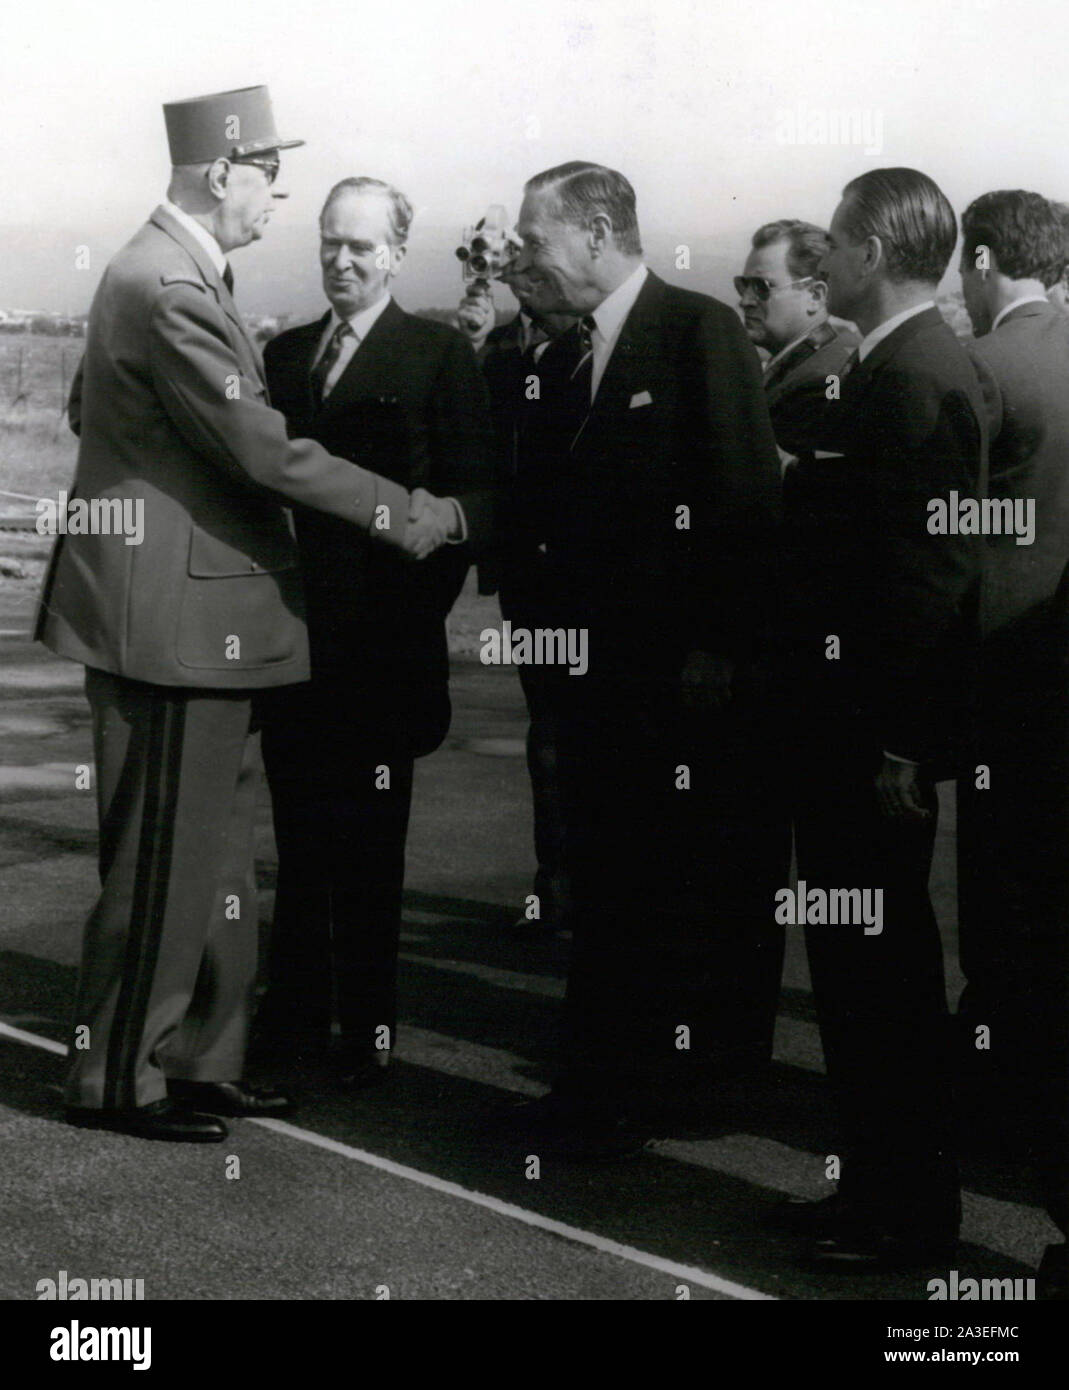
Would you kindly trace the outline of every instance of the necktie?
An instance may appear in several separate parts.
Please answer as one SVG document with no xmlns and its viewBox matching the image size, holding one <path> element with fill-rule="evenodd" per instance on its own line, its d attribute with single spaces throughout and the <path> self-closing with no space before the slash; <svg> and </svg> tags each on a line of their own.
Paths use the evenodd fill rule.
<svg viewBox="0 0 1069 1390">
<path fill-rule="evenodd" d="M 550 411 L 566 449 L 570 447 L 590 412 L 593 368 L 592 333 L 596 325 L 592 317 L 587 316 L 548 348 L 542 359 L 543 368 L 547 376 L 544 391 Z"/>
<path fill-rule="evenodd" d="M 331 337 L 323 354 L 311 372 L 311 382 L 314 396 L 317 403 L 323 402 L 326 380 L 338 360 L 345 339 L 353 333 L 351 326 L 343 321 L 337 327 Z"/>
<path fill-rule="evenodd" d="M 226 262 L 222 277 L 225 285 L 229 293 L 233 294 L 234 278 L 232 268 L 229 262 Z"/>
<path fill-rule="evenodd" d="M 578 326 L 578 335 L 580 354 L 571 375 L 578 397 L 581 390 L 585 386 L 585 404 L 589 407 L 591 396 L 593 373 L 593 353 L 592 334 L 597 325 L 593 317 L 588 315 L 583 317 Z"/>
</svg>

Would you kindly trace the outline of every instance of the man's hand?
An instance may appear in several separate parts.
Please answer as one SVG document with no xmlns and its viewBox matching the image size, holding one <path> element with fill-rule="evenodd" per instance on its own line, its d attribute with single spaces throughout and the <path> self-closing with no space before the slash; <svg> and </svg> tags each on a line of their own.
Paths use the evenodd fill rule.
<svg viewBox="0 0 1069 1390">
<path fill-rule="evenodd" d="M 926 803 L 928 799 L 919 779 L 919 764 L 892 758 L 885 754 L 883 763 L 875 783 L 880 809 L 888 819 L 922 821 L 932 815 L 931 806 Z"/>
<path fill-rule="evenodd" d="M 714 655 L 701 650 L 694 650 L 689 655 L 682 671 L 682 692 L 684 706 L 691 709 L 712 710 L 724 709 L 731 699 L 731 685 L 734 673 L 734 663 L 727 657 Z"/>
<path fill-rule="evenodd" d="M 448 540 L 460 538 L 460 524 L 456 506 L 450 500 L 438 498 L 422 488 L 417 488 L 412 491 L 404 546 L 409 555 L 418 560 L 425 559 Z"/>
<path fill-rule="evenodd" d="M 458 326 L 476 351 L 482 347 L 495 324 L 496 315 L 492 298 L 488 295 L 482 294 L 462 300 L 457 312 Z"/>
</svg>

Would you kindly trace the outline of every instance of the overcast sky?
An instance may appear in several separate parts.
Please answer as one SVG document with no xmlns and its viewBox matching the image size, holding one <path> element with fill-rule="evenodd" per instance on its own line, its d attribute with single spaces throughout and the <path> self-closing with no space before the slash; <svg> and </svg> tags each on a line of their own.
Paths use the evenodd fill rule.
<svg viewBox="0 0 1069 1390">
<path fill-rule="evenodd" d="M 1063 135 L 1069 99 L 1069 11 L 1062 0 L 790 0 L 485 0 L 412 0 L 406 5 L 365 0 L 181 0 L 76 0 L 17 0 L 6 8 L 3 43 L 3 204 L 0 222 L 133 231 L 163 191 L 168 173 L 161 102 L 264 81 L 270 86 L 280 132 L 309 142 L 284 157 L 284 181 L 293 196 L 275 223 L 311 224 L 325 189 L 340 176 L 362 172 L 397 181 L 431 225 L 460 226 L 500 200 L 514 217 L 523 178 L 564 158 L 592 158 L 621 168 L 637 187 L 642 225 L 662 237 L 720 236 L 731 251 L 762 221 L 789 214 L 827 223 L 843 182 L 867 166 L 910 164 L 934 175 L 958 209 L 983 190 L 1016 185 L 1069 197 L 1069 160 Z M 868 124 L 863 145 L 793 142 L 786 112 L 796 117 L 857 111 Z"/>
</svg>

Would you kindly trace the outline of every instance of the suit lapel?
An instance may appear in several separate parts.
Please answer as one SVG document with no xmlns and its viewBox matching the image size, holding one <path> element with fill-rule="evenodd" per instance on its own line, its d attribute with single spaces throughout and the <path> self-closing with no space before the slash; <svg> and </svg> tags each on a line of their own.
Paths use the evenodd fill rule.
<svg viewBox="0 0 1069 1390">
<path fill-rule="evenodd" d="M 290 340 L 290 358 L 285 370 L 293 400 L 295 415 L 304 420 L 309 420 L 318 412 L 318 404 L 313 398 L 311 375 L 319 344 L 330 317 L 329 311 L 319 319 L 296 328 Z"/>
<path fill-rule="evenodd" d="M 355 398 L 373 391 L 376 383 L 384 378 L 389 383 L 393 378 L 395 363 L 395 350 L 405 318 L 404 312 L 392 298 L 359 345 L 330 393 L 320 408 L 320 415 L 328 416 L 344 409 Z"/>
<path fill-rule="evenodd" d="M 844 386 L 844 396 L 848 393 L 853 400 L 865 389 L 873 377 L 886 362 L 890 360 L 903 344 L 920 332 L 933 326 L 946 325 L 937 308 L 931 307 L 911 317 L 896 327 L 886 338 L 882 339 L 862 361 L 851 371 L 846 379 L 849 388 Z"/>
<path fill-rule="evenodd" d="M 664 283 L 652 272 L 648 272 L 639 294 L 626 319 L 607 364 L 589 413 L 572 443 L 572 454 L 581 453 L 586 443 L 597 438 L 599 432 L 615 417 L 626 415 L 634 389 L 644 384 L 639 379 L 651 355 L 650 346 L 657 332 L 660 309 L 664 295 Z"/>
</svg>

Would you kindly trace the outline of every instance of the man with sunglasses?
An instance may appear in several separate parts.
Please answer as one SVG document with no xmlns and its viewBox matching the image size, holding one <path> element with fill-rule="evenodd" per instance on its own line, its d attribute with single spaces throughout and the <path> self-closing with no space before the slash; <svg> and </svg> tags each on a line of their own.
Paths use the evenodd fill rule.
<svg viewBox="0 0 1069 1390">
<path fill-rule="evenodd" d="M 755 345 L 770 353 L 763 372 L 766 400 L 778 444 L 783 454 L 795 457 L 821 447 L 830 377 L 838 378 L 860 339 L 851 328 L 830 323 L 827 306 L 827 285 L 816 272 L 827 247 L 827 233 L 815 225 L 796 219 L 784 219 L 763 225 L 755 232 L 742 275 L 733 279 L 747 334 Z"/>
<path fill-rule="evenodd" d="M 301 503 L 347 521 L 381 544 L 421 559 L 445 540 L 436 506 L 409 523 L 409 491 L 305 439 L 289 439 L 285 419 L 269 406 L 262 363 L 233 299 L 229 253 L 262 237 L 277 199 L 278 151 L 304 142 L 278 138 L 266 88 L 253 87 L 164 106 L 173 169 L 167 199 L 105 270 L 90 313 L 86 351 L 72 394 L 69 418 L 81 442 L 73 493 L 144 510 L 142 536 L 65 534 L 58 542 L 46 577 L 35 635 L 56 653 L 83 663 L 93 720 L 102 891 L 85 930 L 67 1094 L 69 1121 L 163 1140 L 210 1142 L 226 1137 L 221 1115 L 279 1114 L 290 1108 L 286 1096 L 242 1081 L 247 1027 L 257 960 L 257 910 L 252 848 L 258 770 L 253 699 L 258 690 L 308 680 L 309 654 L 297 553 L 286 503 Z"/>
</svg>

